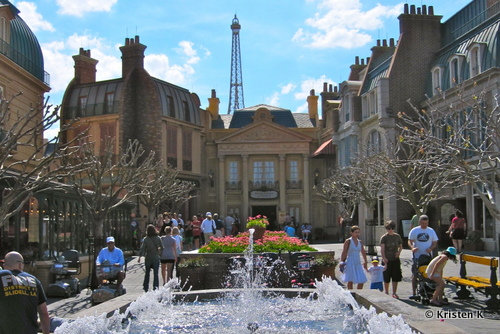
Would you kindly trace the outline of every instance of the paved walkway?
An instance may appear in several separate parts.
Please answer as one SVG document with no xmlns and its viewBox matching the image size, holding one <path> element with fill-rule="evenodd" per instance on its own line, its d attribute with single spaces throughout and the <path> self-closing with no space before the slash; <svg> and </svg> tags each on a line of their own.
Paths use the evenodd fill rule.
<svg viewBox="0 0 500 334">
<path fill-rule="evenodd" d="M 377 291 L 369 291 L 369 284 L 366 284 L 360 295 L 368 295 L 371 299 L 381 297 L 386 298 L 380 304 L 388 304 L 392 302 L 395 312 L 403 314 L 403 318 L 410 323 L 414 321 L 426 321 L 432 311 L 431 320 L 440 321 L 437 311 L 445 310 L 451 316 L 458 311 L 468 312 L 467 315 L 480 310 L 485 306 L 486 298 L 481 294 L 473 293 L 475 299 L 463 301 L 453 299 L 455 288 L 447 285 L 445 292 L 451 303 L 449 306 L 441 308 L 425 306 L 407 298 L 412 294 L 411 285 L 411 252 L 405 249 L 402 253 L 403 282 L 400 283 L 398 289 L 399 301 L 395 301 L 392 297 L 388 297 Z M 132 301 L 143 294 L 142 285 L 144 270 L 143 264 L 137 263 L 137 258 L 133 256 L 128 265 L 127 277 L 124 282 L 127 293 L 108 302 L 92 307 L 90 303 L 90 291 L 84 289 L 80 295 L 65 299 L 50 298 L 48 302 L 49 313 L 52 317 L 69 318 L 75 318 L 90 315 L 99 315 L 103 313 L 111 313 L 120 306 L 124 306 L 122 310 Z M 500 314 L 479 313 L 485 318 L 476 317 L 472 319 L 445 319 L 444 323 L 451 324 L 467 333 L 473 333 L 477 334 L 498 332 Z M 490 278 L 490 269 L 486 266 L 467 264 L 468 273 Z M 340 257 L 342 244 L 329 243 L 311 245 L 319 250 L 332 250 L 336 252 L 336 258 Z M 449 261 L 444 272 L 445 276 L 459 276 L 460 265 Z M 489 252 L 473 252 L 478 255 L 498 257 L 497 253 Z M 443 331 L 428 330 L 431 332 L 442 333 Z M 341 277 L 337 268 L 337 277 Z M 429 322 L 432 328 L 434 323 Z"/>
</svg>

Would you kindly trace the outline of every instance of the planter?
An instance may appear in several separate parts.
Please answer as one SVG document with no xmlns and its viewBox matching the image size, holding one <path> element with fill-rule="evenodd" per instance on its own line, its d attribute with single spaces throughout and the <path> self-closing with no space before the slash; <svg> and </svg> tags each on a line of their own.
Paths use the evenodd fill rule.
<svg viewBox="0 0 500 334">
<path fill-rule="evenodd" d="M 321 282 L 323 275 L 329 277 L 331 277 L 334 281 L 335 279 L 335 268 L 337 267 L 331 266 L 326 267 L 324 266 L 316 266 L 312 269 L 314 269 L 314 278 Z"/>
<path fill-rule="evenodd" d="M 201 290 L 205 289 L 205 281 L 207 277 L 207 271 L 208 273 L 207 267 L 195 267 L 193 268 L 183 268 L 179 271 L 181 271 L 181 286 L 183 290 Z"/>
<path fill-rule="evenodd" d="M 262 227 L 250 227 L 255 229 L 253 236 L 253 239 L 254 241 L 262 239 L 264 234 L 265 234 L 266 228 Z"/>
<path fill-rule="evenodd" d="M 482 242 L 480 243 L 468 243 L 463 245 L 463 249 L 467 251 L 482 251 L 484 250 L 484 246 Z"/>
</svg>

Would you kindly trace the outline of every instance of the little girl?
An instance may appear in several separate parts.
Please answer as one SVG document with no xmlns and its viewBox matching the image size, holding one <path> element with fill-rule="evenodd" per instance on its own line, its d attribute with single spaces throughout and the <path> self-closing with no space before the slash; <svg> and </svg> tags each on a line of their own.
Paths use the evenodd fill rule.
<svg viewBox="0 0 500 334">
<path fill-rule="evenodd" d="M 448 247 L 442 254 L 434 258 L 429 264 L 426 270 L 426 273 L 429 279 L 430 279 L 437 283 L 437 287 L 430 302 L 431 305 L 440 306 L 444 305 L 448 305 L 449 303 L 444 301 L 443 298 L 445 283 L 442 277 L 443 275 L 443 270 L 449 258 L 456 263 L 457 261 L 456 256 L 457 250 L 453 247 Z"/>
</svg>

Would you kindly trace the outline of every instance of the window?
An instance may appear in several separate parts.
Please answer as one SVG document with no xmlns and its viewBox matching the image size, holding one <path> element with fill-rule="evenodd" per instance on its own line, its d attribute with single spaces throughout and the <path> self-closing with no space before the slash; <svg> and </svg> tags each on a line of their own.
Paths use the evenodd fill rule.
<svg viewBox="0 0 500 334">
<path fill-rule="evenodd" d="M 175 112 L 174 101 L 172 96 L 168 96 L 168 102 L 169 116 L 175 118 Z"/>
<path fill-rule="evenodd" d="M 372 91 L 366 94 L 363 98 L 362 103 L 363 115 L 363 119 L 366 119 L 376 114 L 377 114 L 377 105 L 376 92 L 377 91 L 373 90 Z"/>
<path fill-rule="evenodd" d="M 184 131 L 182 135 L 183 135 L 183 140 L 182 144 L 183 152 L 183 170 L 186 171 L 192 171 L 192 132 L 188 131 Z"/>
<path fill-rule="evenodd" d="M 368 139 L 367 150 L 367 154 L 368 156 L 372 156 L 378 154 L 382 151 L 381 146 L 381 139 L 380 132 L 374 130 L 370 132 Z"/>
<path fill-rule="evenodd" d="M 254 182 L 255 184 L 259 183 L 263 185 L 270 184 L 274 183 L 275 179 L 274 174 L 274 162 L 272 161 L 254 161 L 253 176 Z"/>
<path fill-rule="evenodd" d="M 184 115 L 184 119 L 185 121 L 190 122 L 190 113 L 188 103 L 185 101 L 183 101 Z"/>
<path fill-rule="evenodd" d="M 101 123 L 100 126 L 100 156 L 103 156 L 106 150 L 106 145 L 113 143 L 116 145 L 114 140 L 116 137 L 116 129 L 114 124 L 112 123 Z M 112 140 L 114 141 L 109 141 Z"/>
<path fill-rule="evenodd" d="M 0 39 L 7 42 L 7 23 L 5 18 L 3 17 L 1 17 L 0 20 Z"/>
<path fill-rule="evenodd" d="M 433 96 L 440 94 L 441 90 L 441 75 L 442 69 L 439 67 L 435 67 L 432 71 L 432 80 Z"/>
<path fill-rule="evenodd" d="M 290 182 L 298 182 L 299 180 L 298 160 L 292 160 L 289 163 Z"/>
<path fill-rule="evenodd" d="M 450 87 L 454 87 L 456 85 L 460 84 L 462 80 L 461 71 L 462 62 L 463 56 L 459 56 L 455 55 L 451 60 L 449 64 L 450 72 Z"/>
<path fill-rule="evenodd" d="M 113 112 L 114 98 L 114 92 L 107 92 L 105 96 L 105 107 L 106 113 L 111 113 Z"/>
<path fill-rule="evenodd" d="M 473 46 L 469 53 L 470 74 L 471 78 L 480 74 L 481 72 L 481 61 L 480 63 L 481 56 L 480 58 L 481 49 L 479 45 L 474 45 L 476 46 Z"/>
<path fill-rule="evenodd" d="M 239 180 L 239 173 L 238 162 L 236 161 L 230 161 L 229 164 L 229 180 L 228 180 L 231 185 L 237 184 Z"/>
<path fill-rule="evenodd" d="M 340 150 L 339 155 L 339 165 L 342 167 L 350 166 L 351 164 L 351 159 L 356 157 L 357 149 L 357 136 L 349 136 L 344 138 L 340 141 L 339 150 Z"/>
<path fill-rule="evenodd" d="M 79 103 L 78 101 L 79 107 L 79 115 L 77 116 L 86 116 L 85 111 L 86 111 L 87 101 L 87 96 L 80 96 L 79 99 Z"/>
<path fill-rule="evenodd" d="M 342 113 L 344 116 L 344 120 L 345 122 L 349 122 L 350 120 L 350 108 L 349 99 L 349 95 L 345 95 L 342 100 L 342 105 L 341 110 L 342 108 Z"/>
<path fill-rule="evenodd" d="M 177 168 L 177 128 L 172 126 L 167 126 L 167 163 L 169 165 L 173 168 Z"/>
</svg>

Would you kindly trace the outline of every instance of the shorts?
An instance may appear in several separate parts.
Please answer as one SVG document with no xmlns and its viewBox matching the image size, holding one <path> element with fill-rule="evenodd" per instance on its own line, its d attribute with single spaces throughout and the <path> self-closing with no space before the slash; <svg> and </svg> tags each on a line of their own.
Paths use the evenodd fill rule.
<svg viewBox="0 0 500 334">
<path fill-rule="evenodd" d="M 431 276 L 430 277 L 431 279 L 436 277 L 440 277 L 442 276 L 438 273 L 435 273 Z"/>
<path fill-rule="evenodd" d="M 370 289 L 377 289 L 381 291 L 383 291 L 383 286 L 382 282 L 372 282 L 370 286 Z"/>
<path fill-rule="evenodd" d="M 389 260 L 386 264 L 386 269 L 383 273 L 385 283 L 389 283 L 392 279 L 393 282 L 401 282 L 402 280 L 401 262 L 399 258 L 393 260 Z"/>
<path fill-rule="evenodd" d="M 185 243 L 189 244 L 193 242 L 193 238 L 192 236 L 190 237 L 185 237 Z"/>
<path fill-rule="evenodd" d="M 195 235 L 194 237 L 193 235 L 193 240 L 199 240 L 200 239 L 200 235 Z"/>
<path fill-rule="evenodd" d="M 455 228 L 453 232 L 451 238 L 455 240 L 462 240 L 466 238 L 465 235 L 465 230 L 462 228 Z"/>
<path fill-rule="evenodd" d="M 160 261 L 162 264 L 169 263 L 175 263 L 175 259 L 160 259 Z"/>
</svg>

